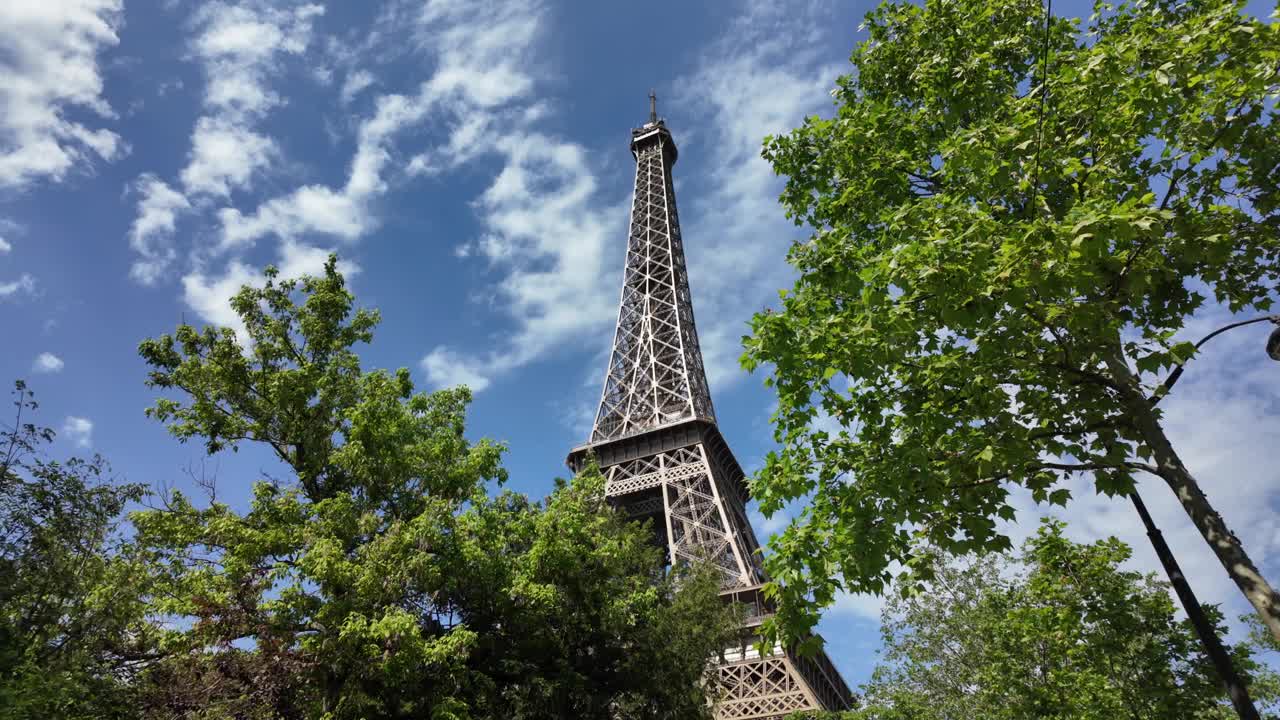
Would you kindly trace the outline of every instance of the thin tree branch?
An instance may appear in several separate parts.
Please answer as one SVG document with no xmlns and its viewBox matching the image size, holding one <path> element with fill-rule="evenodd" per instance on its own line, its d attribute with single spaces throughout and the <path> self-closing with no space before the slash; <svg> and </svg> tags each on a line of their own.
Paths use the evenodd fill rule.
<svg viewBox="0 0 1280 720">
<path fill-rule="evenodd" d="M 1036 150 L 1034 160 L 1031 209 L 1034 213 L 1039 190 L 1040 159 L 1043 140 L 1043 128 L 1049 89 L 1049 82 L 1048 71 L 1050 43 L 1050 31 L 1052 16 L 1052 0 L 1047 0 L 1043 36 L 1042 66 L 1041 77 L 1041 90 L 1037 126 Z"/>
<path fill-rule="evenodd" d="M 1266 321 L 1280 325 L 1280 315 L 1269 315 L 1229 324 L 1215 330 L 1197 342 L 1194 346 L 1197 350 L 1211 339 L 1229 330 L 1244 326 Z M 1178 364 L 1162 384 L 1158 387 L 1149 400 L 1150 404 L 1154 406 L 1159 403 L 1161 399 L 1169 393 L 1184 371 L 1186 361 Z"/>
<path fill-rule="evenodd" d="M 1150 464 L 1133 461 L 1126 461 L 1119 463 L 1081 463 L 1077 464 L 1061 463 L 1040 463 L 1036 466 L 1042 469 L 1052 469 L 1066 471 L 1106 470 L 1129 469 L 1139 469 L 1154 474 L 1158 474 L 1158 468 Z"/>
</svg>

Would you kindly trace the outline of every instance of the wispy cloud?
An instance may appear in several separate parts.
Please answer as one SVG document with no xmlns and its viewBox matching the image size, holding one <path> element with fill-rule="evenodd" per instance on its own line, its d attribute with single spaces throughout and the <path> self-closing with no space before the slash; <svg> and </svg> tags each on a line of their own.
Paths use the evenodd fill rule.
<svg viewBox="0 0 1280 720">
<path fill-rule="evenodd" d="M 186 192 L 226 198 L 233 189 L 247 188 L 255 175 L 279 156 L 276 142 L 255 130 L 255 124 L 285 100 L 272 89 L 272 76 L 279 72 L 282 57 L 302 55 L 311 40 L 313 20 L 325 12 L 321 5 L 308 4 L 286 9 L 262 5 L 236 5 L 214 3 L 200 7 L 194 19 L 199 32 L 191 45 L 191 52 L 203 65 L 207 79 L 204 102 L 207 114 L 198 119 L 192 133 L 192 145 L 188 164 L 180 174 Z"/>
<path fill-rule="evenodd" d="M 676 106 L 684 116 L 710 119 L 707 127 L 690 139 L 687 155 L 696 153 L 708 159 L 700 174 L 689 178 L 683 204 L 687 253 L 705 364 L 713 390 L 726 388 L 744 376 L 738 364 L 740 340 L 751 314 L 776 301 L 778 290 L 790 284 L 791 272 L 784 260 L 788 246 L 801 233 L 785 216 L 777 201 L 783 184 L 760 154 L 763 138 L 796 127 L 804 117 L 830 109 L 829 90 L 843 67 L 822 53 L 827 26 L 817 6 L 751 2 L 700 59 L 691 75 L 678 80 Z"/>
<path fill-rule="evenodd" d="M 521 3 L 478 5 L 432 2 L 403 20 L 413 42 L 436 63 L 434 72 L 411 93 L 387 93 L 374 98 L 374 113 L 358 123 L 356 152 L 350 163 L 347 183 L 339 188 L 310 184 L 266 201 L 247 214 L 231 207 L 220 212 L 223 247 L 236 247 L 267 236 L 294 238 L 304 234 L 325 235 L 348 241 L 359 239 L 379 226 L 379 216 L 370 202 L 388 191 L 393 146 L 400 134 L 422 123 L 430 111 L 434 125 L 450 128 L 445 137 L 472 132 L 481 118 L 500 113 L 503 105 L 527 92 L 530 83 L 520 63 L 537 26 L 537 8 Z M 447 166 L 473 158 L 477 148 L 451 141 L 430 150 Z M 356 85 L 369 85 L 375 80 L 356 75 Z"/>
<path fill-rule="evenodd" d="M 229 288 L 228 283 L 209 280 L 205 266 L 217 248 L 195 246 L 179 248 L 171 241 L 178 223 L 187 216 L 203 220 L 217 203 L 228 201 L 234 191 L 250 189 L 254 179 L 280 158 L 279 145 L 256 127 L 271 110 L 287 102 L 274 88 L 275 77 L 282 72 L 285 59 L 301 57 L 311 40 L 314 20 L 323 13 L 323 6 L 306 4 L 284 9 L 261 3 L 232 4 L 216 2 L 199 6 L 191 19 L 192 37 L 187 48 L 190 56 L 201 64 L 206 80 L 202 102 L 204 114 L 194 123 L 187 162 L 174 185 L 149 172 L 141 175 L 131 188 L 138 195 L 137 214 L 129 232 L 129 242 L 136 255 L 130 275 L 141 284 L 153 285 L 167 278 L 184 277 L 185 296 L 200 303 L 191 306 L 208 321 L 226 314 L 205 312 L 216 303 L 208 297 L 209 288 Z M 232 258 L 225 277 L 239 277 L 240 261 Z M 175 272 L 173 264 L 183 261 Z"/>
<path fill-rule="evenodd" d="M 527 3 L 488 4 L 391 2 L 364 37 L 312 39 L 311 21 L 320 11 L 311 5 L 285 11 L 254 4 L 239 7 L 219 3 L 197 11 L 192 54 L 207 67 L 206 116 L 197 121 L 190 161 L 180 176 L 181 190 L 150 175 L 138 180 L 139 212 L 130 240 L 139 255 L 135 278 L 155 281 L 174 261 L 183 260 L 179 272 L 185 301 L 206 320 L 220 324 L 233 321 L 226 303 L 231 293 L 255 272 L 249 255 L 264 238 L 278 241 L 281 260 L 326 253 L 316 239 L 353 243 L 374 233 L 382 224 L 380 198 L 413 178 L 456 167 L 486 153 L 513 154 L 519 151 L 508 143 L 500 149 L 491 129 L 514 118 L 533 119 L 527 109 L 512 102 L 529 94 L 530 49 L 540 23 L 541 7 Z M 343 184 L 307 182 L 266 197 L 237 199 L 236 189 L 247 189 L 256 175 L 281 157 L 280 144 L 260 134 L 253 122 L 286 100 L 274 89 L 279 63 L 315 45 L 323 49 L 308 56 L 320 65 L 322 77 L 346 76 L 341 88 L 324 85 L 335 93 L 334 105 L 370 108 L 354 122 L 355 149 Z M 406 90 L 374 72 L 390 48 L 401 54 L 417 54 L 419 64 L 432 70 Z M 167 239 L 187 214 L 217 230 L 198 235 L 213 241 L 175 252 Z M 420 131 L 430 115 L 430 132 Z M 418 146 L 405 147 L 410 136 Z"/>
<path fill-rule="evenodd" d="M 98 63 L 99 53 L 119 43 L 117 33 L 122 13 L 121 0 L 73 0 L 65 2 L 0 2 L 0 102 L 0 187 L 21 187 L 41 179 L 61 180 L 71 169 L 88 170 L 95 158 L 110 161 L 125 153 L 126 146 L 115 132 L 76 118 L 88 115 L 100 121 L 116 117 L 103 95 L 103 82 Z"/>
<path fill-rule="evenodd" d="M 488 379 L 540 359 L 572 338 L 588 333 L 604 334 L 616 314 L 616 282 L 621 268 L 608 267 L 605 260 L 615 260 L 605 249 L 624 232 L 626 206 L 603 204 L 597 196 L 596 180 L 586 161 L 583 147 L 543 135 L 516 129 L 493 138 L 492 145 L 504 157 L 504 167 L 476 203 L 486 231 L 470 248 L 471 253 L 487 259 L 501 278 L 492 291 L 516 328 L 491 352 L 465 358 L 440 347 L 427 357 L 451 357 L 451 367 L 463 367 L 471 376 Z M 429 379 L 436 384 L 447 384 L 444 377 L 428 370 Z"/>
<path fill-rule="evenodd" d="M 137 257 L 131 266 L 130 274 L 137 282 L 149 286 L 160 280 L 177 254 L 170 242 L 179 215 L 192 208 L 186 197 L 152 174 L 144 174 L 132 186 L 131 191 L 138 195 L 137 215 L 130 228 L 129 242 Z"/>
<path fill-rule="evenodd" d="M 368 70 L 357 70 L 347 75 L 343 83 L 340 93 L 341 99 L 344 104 L 349 103 L 357 96 L 375 83 L 375 78 Z"/>
<path fill-rule="evenodd" d="M 483 391 L 490 383 L 489 379 L 480 374 L 473 365 L 446 348 L 436 348 L 423 357 L 419 365 L 437 387 L 450 387 L 466 385 L 474 392 Z"/>
<path fill-rule="evenodd" d="M 34 277 L 27 273 L 23 273 L 17 279 L 9 281 L 0 281 L 0 299 L 4 299 L 13 297 L 23 294 L 31 295 L 35 293 L 37 285 Z"/>
<path fill-rule="evenodd" d="M 190 163 L 182 170 L 180 178 L 185 189 L 190 193 L 226 197 L 235 188 L 248 187 L 254 174 L 269 165 L 279 152 L 275 142 L 244 125 L 225 118 L 201 117 L 193 130 Z"/>
<path fill-rule="evenodd" d="M 43 352 L 38 355 L 33 363 L 32 370 L 37 373 L 56 373 L 61 371 L 64 367 L 64 361 L 54 354 L 47 352 Z"/>
<path fill-rule="evenodd" d="M 673 85 L 699 90 L 676 93 L 677 116 L 711 119 L 700 135 L 676 138 L 706 160 L 676 169 L 700 338 L 710 382 L 721 389 L 742 375 L 737 365 L 739 341 L 751 312 L 772 300 L 789 275 L 782 257 L 795 231 L 775 202 L 781 184 L 758 153 L 764 135 L 783 131 L 830 103 L 826 90 L 838 72 L 805 48 L 820 24 L 810 13 L 776 10 L 764 2 L 746 5 L 742 14 L 696 62 L 696 70 Z M 571 337 L 605 336 L 615 316 L 622 257 L 618 252 L 627 220 L 626 198 L 600 198 L 594 168 L 582 157 L 583 149 L 573 143 L 516 128 L 493 130 L 493 143 L 507 163 L 477 204 L 488 232 L 466 248 L 466 254 L 485 258 L 499 274 L 493 292 L 517 330 L 495 350 L 475 355 L 447 354 L 476 376 L 491 378 L 543 358 Z"/>
<path fill-rule="evenodd" d="M 420 364 L 432 385 L 466 383 L 478 391 L 489 385 L 493 378 L 542 357 L 581 330 L 604 328 L 613 314 L 611 293 L 600 277 L 616 274 L 603 268 L 604 246 L 625 222 L 623 210 L 597 198 L 597 183 L 583 147 L 534 128 L 546 109 L 533 99 L 533 87 L 541 81 L 533 55 L 546 11 L 537 3 L 433 3 L 400 19 L 412 23 L 416 48 L 433 59 L 435 70 L 414 96 L 384 95 L 375 102 L 379 114 L 361 129 L 361 139 L 347 187 L 331 196 L 356 205 L 356 218 L 368 197 L 384 190 L 387 139 L 400 129 L 421 121 L 430 108 L 433 122 L 445 128 L 444 139 L 414 152 L 404 170 L 405 177 L 432 176 L 484 156 L 500 158 L 501 166 L 474 204 L 484 234 L 459 248 L 458 255 L 486 259 L 497 278 L 489 294 L 515 327 L 498 340 L 493 350 L 476 353 L 444 345 L 428 352 Z M 253 233 L 290 231 L 289 223 L 263 217 L 264 209 L 283 219 L 294 203 L 286 198 L 279 207 L 263 206 L 255 218 L 228 216 L 228 227 L 253 227 Z M 368 232 L 368 222 L 347 234 Z"/>
<path fill-rule="evenodd" d="M 209 273 L 194 270 L 182 277 L 183 301 L 206 321 L 214 325 L 232 328 L 243 346 L 248 346 L 249 339 L 242 321 L 231 306 L 230 300 L 243 286 L 262 287 L 265 281 L 261 270 L 245 262 L 233 258 L 220 271 Z M 320 276 L 330 251 L 325 249 L 288 241 L 279 244 L 279 253 L 275 261 L 281 280 L 295 279 L 305 275 Z M 338 268 L 348 278 L 360 273 L 360 266 L 349 260 L 339 261 Z"/>
<path fill-rule="evenodd" d="M 189 251 L 182 282 L 186 299 L 207 321 L 227 315 L 217 310 L 251 264 L 247 255 L 265 238 L 299 247 L 323 237 L 347 245 L 374 234 L 382 224 L 380 198 L 416 178 L 437 176 L 483 157 L 500 163 L 472 204 L 483 232 L 458 247 L 458 256 L 485 261 L 493 281 L 479 296 L 506 317 L 507 327 L 483 350 L 450 343 L 428 350 L 421 364 L 432 385 L 448 384 L 463 376 L 477 389 L 514 370 L 544 359 L 582 336 L 606 341 L 615 313 L 629 198 L 603 196 L 597 174 L 601 164 L 580 144 L 557 135 L 546 121 L 549 107 L 534 87 L 553 83 L 552 70 L 536 61 L 547 10 L 536 3 L 398 3 L 391 3 L 368 34 L 342 41 L 310 38 L 309 13 L 215 7 L 198 12 L 193 54 L 208 67 L 207 107 L 205 147 L 235 148 L 244 164 L 200 161 L 201 133 L 193 138 L 192 160 L 181 175 L 181 191 L 150 177 L 139 180 L 139 214 L 131 240 L 139 254 L 138 279 L 157 278 L 174 258 L 165 239 L 188 212 L 217 224 L 213 244 Z M 803 13 L 771 12 L 764 3 L 752 5 L 696 63 L 696 71 L 675 84 L 703 87 L 705 95 L 678 99 L 684 114 L 712 118 L 711 128 L 687 138 L 704 160 L 684 168 L 686 235 L 703 347 L 712 383 L 722 387 L 737 377 L 738 341 L 751 310 L 771 301 L 787 270 L 781 261 L 792 232 L 775 203 L 779 182 L 757 154 L 761 137 L 790 127 L 828 101 L 825 88 L 836 73 L 808 53 L 774 40 L 774 34 L 804 39 L 818 23 Z M 329 85 L 337 105 L 365 109 L 353 124 L 356 143 L 343 184 L 308 182 L 250 203 L 237 203 L 233 192 L 280 153 L 278 145 L 249 128 L 248 121 L 282 101 L 271 85 L 274 60 L 309 46 L 321 47 L 327 75 L 345 78 L 340 87 Z M 419 56 L 428 74 L 407 90 L 377 72 L 389 46 Z M 724 77 L 767 77 L 771 91 L 765 97 Z M 244 87 L 237 95 L 223 88 L 232 81 Z M 216 198 L 222 207 L 204 210 Z"/>
<path fill-rule="evenodd" d="M 757 156 L 764 135 L 782 131 L 830 103 L 826 91 L 837 71 L 821 63 L 804 42 L 820 26 L 814 16 L 752 3 L 696 63 L 696 71 L 673 84 L 699 91 L 678 94 L 675 105 L 682 116 L 712 119 L 700 136 L 687 138 L 708 161 L 675 170 L 681 178 L 686 240 L 701 343 L 711 384 L 725 387 L 741 374 L 737 367 L 739 341 L 752 308 L 767 304 L 788 274 L 781 258 L 794 231 L 775 202 L 780 186 L 770 167 Z M 598 197 L 595 170 L 582 156 L 584 150 L 574 143 L 509 127 L 492 131 L 494 145 L 507 163 L 477 204 L 488 232 L 466 248 L 465 254 L 483 257 L 500 273 L 492 291 L 517 330 L 494 351 L 466 356 L 450 351 L 447 356 L 476 376 L 491 378 L 545 357 L 568 338 L 606 334 L 615 315 L 622 256 L 616 250 L 625 234 L 627 199 Z"/>
</svg>

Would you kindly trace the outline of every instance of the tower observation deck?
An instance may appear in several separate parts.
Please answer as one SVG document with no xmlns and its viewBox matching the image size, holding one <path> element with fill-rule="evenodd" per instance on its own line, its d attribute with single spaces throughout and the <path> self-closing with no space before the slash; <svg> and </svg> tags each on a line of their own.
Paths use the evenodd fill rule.
<svg viewBox="0 0 1280 720">
<path fill-rule="evenodd" d="M 636 519 L 651 517 L 672 565 L 708 560 L 721 571 L 721 597 L 748 607 L 739 643 L 721 652 L 713 675 L 717 688 L 715 715 L 722 720 L 780 718 L 799 710 L 843 710 L 851 705 L 851 692 L 824 652 L 802 657 L 779 645 L 764 655 L 756 651 L 760 624 L 773 610 L 761 589 L 767 578 L 760 563 L 759 546 L 744 509 L 749 496 L 744 474 L 718 429 L 698 343 L 672 178 L 678 152 L 670 132 L 656 111 L 656 100 L 651 93 L 649 121 L 631 132 L 630 148 L 637 165 L 618 318 L 602 395 L 589 442 L 572 450 L 567 462 L 575 472 L 583 467 L 589 454 L 593 454 L 606 478 L 606 497 L 614 505 Z"/>
</svg>

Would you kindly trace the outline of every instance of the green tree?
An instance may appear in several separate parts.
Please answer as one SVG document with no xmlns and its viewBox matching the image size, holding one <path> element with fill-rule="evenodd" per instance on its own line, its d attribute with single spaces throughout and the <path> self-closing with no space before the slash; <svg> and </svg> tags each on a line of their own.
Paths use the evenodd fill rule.
<svg viewBox="0 0 1280 720">
<path fill-rule="evenodd" d="M 889 601 L 882 616 L 883 657 L 863 691 L 862 707 L 845 717 L 861 720 L 1057 719 L 1206 720 L 1235 715 L 1190 626 L 1177 620 L 1167 586 L 1153 576 L 1120 569 L 1131 554 L 1128 547 L 1114 538 L 1081 545 L 1065 539 L 1061 522 L 1048 521 L 1025 544 L 1020 558 L 994 555 L 941 566 L 926 591 Z M 1253 663 L 1249 646 L 1233 649 L 1236 665 L 1273 682 L 1275 673 Z M 1275 708 L 1276 695 L 1264 692 L 1256 699 Z"/>
<path fill-rule="evenodd" d="M 796 498 L 808 499 L 804 512 L 774 543 L 767 565 L 781 585 L 781 624 L 793 635 L 808 629 L 840 585 L 857 592 L 881 593 L 899 566 L 909 575 L 925 572 L 919 549 L 927 544 L 948 553 L 1009 548 L 995 521 L 1014 518 L 1009 491 L 1026 487 L 1037 501 L 1065 505 L 1071 496 L 1061 485 L 1072 473 L 1090 474 L 1099 493 L 1122 495 L 1133 490 L 1135 473 L 1148 472 L 1163 479 L 1270 632 L 1280 639 L 1280 598 L 1218 514 L 1164 432 L 1159 404 L 1197 348 L 1181 338 L 1187 319 L 1211 298 L 1234 312 L 1270 309 L 1280 273 L 1279 135 L 1274 101 L 1280 90 L 1280 25 L 1253 20 L 1234 0 L 1155 0 L 1098 4 L 1088 21 L 1047 17 L 1039 0 L 931 0 L 884 4 L 866 18 L 870 36 L 852 55 L 854 73 L 838 81 L 835 115 L 766 141 L 764 155 L 788 181 L 781 200 L 792 218 L 815 232 L 789 252 L 800 277 L 778 311 L 755 316 L 743 361 L 748 368 L 771 363 L 779 404 L 774 420 L 781 449 L 770 457 L 752 487 L 767 514 Z"/>
<path fill-rule="evenodd" d="M 141 486 L 115 483 L 101 457 L 56 462 L 43 457 L 44 446 L 53 440 L 55 432 L 31 422 L 30 415 L 39 408 L 31 391 L 19 380 L 14 387 L 15 422 L 0 429 L 0 718 L 108 718 L 129 716 L 129 680 L 138 667 L 152 658 L 140 586 L 144 571 L 136 560 L 120 553 L 117 526 L 127 503 L 143 497 Z"/>
<path fill-rule="evenodd" d="M 485 490 L 507 477 L 499 462 L 504 447 L 486 440 L 470 443 L 464 435 L 466 388 L 415 394 L 408 372 L 362 371 L 353 345 L 370 342 L 378 314 L 355 309 L 333 257 L 323 276 L 281 282 L 269 267 L 263 288 L 244 287 L 233 300 L 249 341 L 243 345 L 232 330 L 178 326 L 175 335 L 144 341 L 139 351 L 152 368 L 149 384 L 181 395 L 158 399 L 149 412 L 181 440 L 201 439 L 210 454 L 251 442 L 269 449 L 287 468 L 287 479 L 256 481 L 246 513 L 216 501 L 201 506 L 177 492 L 162 507 L 133 515 L 139 542 L 161 570 L 154 596 L 157 611 L 180 620 L 164 640 L 169 659 L 150 670 L 143 695 L 152 716 L 324 718 L 658 718 L 706 716 L 701 684 L 707 661 L 733 628 L 713 578 L 697 572 L 682 578 L 666 577 L 649 529 L 625 522 L 604 503 L 602 476 L 593 469 L 558 487 L 543 504 L 507 491 L 492 497 Z"/>
</svg>

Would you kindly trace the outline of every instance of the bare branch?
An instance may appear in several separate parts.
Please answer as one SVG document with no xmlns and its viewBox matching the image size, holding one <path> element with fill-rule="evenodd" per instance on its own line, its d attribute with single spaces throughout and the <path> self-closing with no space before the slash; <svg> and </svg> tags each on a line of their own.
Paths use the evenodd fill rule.
<svg viewBox="0 0 1280 720">
<path fill-rule="evenodd" d="M 1051 469 L 1071 472 L 1078 471 L 1087 471 L 1133 469 L 1146 471 L 1152 474 L 1158 474 L 1158 468 L 1147 463 L 1132 461 L 1127 461 L 1119 463 L 1080 463 L 1076 464 L 1064 463 L 1039 463 L 1038 467 L 1042 469 Z"/>
<path fill-rule="evenodd" d="M 1198 341 L 1194 346 L 1197 350 L 1203 345 L 1216 336 L 1235 328 L 1267 321 L 1280 325 L 1280 315 L 1269 315 L 1229 324 L 1215 330 Z M 1167 395 L 1183 373 L 1185 366 L 1185 361 L 1178 364 L 1162 384 L 1158 387 L 1149 400 L 1152 406 L 1158 404 L 1163 397 Z"/>
</svg>

